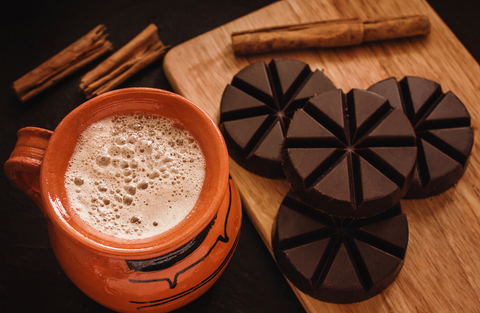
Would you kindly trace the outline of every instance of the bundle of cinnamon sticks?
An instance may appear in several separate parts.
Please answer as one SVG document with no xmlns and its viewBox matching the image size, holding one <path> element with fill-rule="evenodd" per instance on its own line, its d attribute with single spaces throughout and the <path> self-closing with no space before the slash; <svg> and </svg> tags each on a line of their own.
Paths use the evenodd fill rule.
<svg viewBox="0 0 480 313">
<path fill-rule="evenodd" d="M 27 101 L 89 63 L 113 49 L 112 43 L 105 38 L 109 35 L 105 33 L 106 28 L 103 24 L 98 26 L 51 58 L 17 80 L 13 84 L 13 88 L 19 100 L 23 103 Z"/>
<path fill-rule="evenodd" d="M 165 46 L 160 40 L 157 33 L 157 27 L 153 24 L 151 24 L 127 44 L 100 64 L 94 69 L 81 78 L 80 87 L 87 99 L 111 90 L 142 69 L 153 62 L 159 59 L 169 50 L 170 46 Z"/>
<path fill-rule="evenodd" d="M 13 83 L 13 88 L 19 100 L 24 103 L 69 75 L 113 49 L 113 44 L 107 40 L 106 28 L 103 24 L 98 26 L 69 46 L 33 70 L 21 77 Z M 89 98 L 111 90 L 148 65 L 162 57 L 169 50 L 170 46 L 165 46 L 160 40 L 157 33 L 157 28 L 154 24 L 150 25 L 123 47 L 81 78 L 80 88 L 85 94 Z"/>
</svg>

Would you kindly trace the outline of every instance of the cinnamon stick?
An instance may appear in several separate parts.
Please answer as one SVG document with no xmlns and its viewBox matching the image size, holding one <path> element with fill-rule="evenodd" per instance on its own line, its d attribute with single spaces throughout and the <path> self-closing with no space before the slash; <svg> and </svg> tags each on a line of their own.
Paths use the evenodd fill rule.
<svg viewBox="0 0 480 313">
<path fill-rule="evenodd" d="M 82 77 L 79 87 L 83 91 L 87 99 L 111 90 L 142 69 L 153 62 L 159 59 L 169 50 L 170 46 L 165 46 L 160 40 L 157 33 L 157 27 L 153 24 L 151 24 L 123 47 Z"/>
<path fill-rule="evenodd" d="M 425 35 L 430 33 L 430 22 L 428 17 L 424 15 L 415 15 L 417 16 L 412 16 L 390 19 L 371 21 L 367 21 L 363 23 L 364 30 L 363 37 L 364 42 L 383 40 L 420 35 Z"/>
<path fill-rule="evenodd" d="M 368 41 L 374 41 L 421 35 L 427 35 L 430 31 L 430 23 L 428 17 L 424 15 L 416 15 L 375 21 L 363 21 L 355 19 L 327 21 L 259 29 L 232 33 L 232 44 L 234 52 L 238 55 L 295 49 L 310 48 L 337 47 L 355 45 Z"/>
<path fill-rule="evenodd" d="M 107 52 L 113 49 L 112 43 L 105 38 L 109 35 L 105 33 L 106 28 L 103 24 L 98 26 L 51 58 L 40 65 L 14 82 L 12 87 L 19 100 L 23 103 L 29 100 L 43 91 L 52 86 L 66 77 Z"/>
</svg>

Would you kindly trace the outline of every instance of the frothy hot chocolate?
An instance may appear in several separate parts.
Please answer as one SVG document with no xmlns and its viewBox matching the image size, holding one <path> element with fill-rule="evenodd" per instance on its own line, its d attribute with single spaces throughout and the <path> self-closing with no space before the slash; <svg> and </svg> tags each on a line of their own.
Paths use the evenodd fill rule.
<svg viewBox="0 0 480 313">
<path fill-rule="evenodd" d="M 202 151 L 191 134 L 174 126 L 174 121 L 162 117 L 149 115 L 122 115 L 110 117 L 90 125 L 82 134 L 71 157 L 65 180 L 66 189 L 70 204 L 79 216 L 92 227 L 107 234 L 122 238 L 131 239 L 146 238 L 169 230 L 186 217 L 195 205 L 201 191 L 205 175 L 205 161 Z"/>
</svg>

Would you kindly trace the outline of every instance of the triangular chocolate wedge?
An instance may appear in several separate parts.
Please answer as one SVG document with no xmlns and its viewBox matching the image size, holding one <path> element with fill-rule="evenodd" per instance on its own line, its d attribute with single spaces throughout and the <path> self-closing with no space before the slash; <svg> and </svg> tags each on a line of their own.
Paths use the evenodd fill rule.
<svg viewBox="0 0 480 313">
<path fill-rule="evenodd" d="M 362 90 L 356 89 L 352 89 L 347 95 L 349 98 L 348 105 L 349 103 L 348 112 L 350 120 L 349 126 L 352 140 L 353 143 L 357 140 L 377 123 L 391 108 L 387 99 L 374 93 L 368 93 Z"/>
<path fill-rule="evenodd" d="M 345 145 L 333 134 L 321 124 L 319 123 L 302 109 L 300 109 L 295 114 L 290 124 L 287 135 L 286 147 L 298 146 L 299 142 L 303 145 L 311 146 L 340 147 Z"/>
<path fill-rule="evenodd" d="M 322 222 L 296 210 L 287 208 L 278 216 L 279 220 L 276 221 L 284 226 L 279 230 L 278 235 L 279 244 L 282 246 L 283 243 L 297 239 L 297 243 L 302 243 L 302 239 L 309 236 L 315 236 L 314 232 L 325 229 L 329 227 Z"/>
<path fill-rule="evenodd" d="M 261 134 L 262 129 L 269 126 L 268 119 L 269 115 L 264 115 L 248 118 L 238 120 L 228 121 L 222 124 L 222 125 L 230 140 L 234 143 L 243 151 L 248 155 L 253 148 L 256 144 Z"/>
<path fill-rule="evenodd" d="M 369 87 L 367 90 L 371 91 L 388 99 L 389 102 L 392 107 L 404 111 L 403 105 L 403 101 L 399 85 L 396 78 L 392 77 L 381 81 Z"/>
<path fill-rule="evenodd" d="M 374 241 L 373 245 L 379 247 L 391 246 L 393 248 L 385 248 L 386 251 L 392 250 L 403 251 L 399 256 L 403 256 L 408 242 L 408 236 L 405 235 L 404 229 L 409 227 L 405 214 L 401 214 L 377 222 L 360 227 L 359 230 L 369 235 L 372 239 L 369 243 Z"/>
<path fill-rule="evenodd" d="M 222 98 L 221 109 L 221 116 L 222 120 L 219 122 L 223 123 L 222 122 L 234 119 L 241 119 L 260 115 L 273 114 L 274 112 L 271 108 L 260 101 L 241 90 L 229 84 L 224 91 Z"/>
<path fill-rule="evenodd" d="M 284 138 L 283 132 L 280 121 L 278 119 L 275 124 L 268 130 L 266 131 L 264 136 L 251 153 L 251 157 L 255 156 L 263 159 L 267 159 L 273 162 L 281 162 L 281 156 L 282 146 L 277 143 L 283 142 Z"/>
<path fill-rule="evenodd" d="M 350 182 L 349 165 L 349 159 L 346 154 L 332 169 L 332 170 L 325 175 L 318 183 L 311 187 L 314 191 L 314 192 L 340 202 L 344 202 L 346 206 L 350 204 L 351 198 L 351 186 L 354 182 Z"/>
<path fill-rule="evenodd" d="M 358 248 L 361 258 L 365 265 L 368 277 L 370 279 L 369 283 L 373 286 L 384 285 L 389 285 L 397 275 L 403 262 L 403 260 L 376 248 L 366 244 L 358 240 L 354 240 Z"/>
<path fill-rule="evenodd" d="M 465 127 L 470 126 L 470 115 L 463 103 L 451 92 L 445 93 L 445 95 L 428 115 L 417 124 L 415 128 L 419 130 L 458 127 Z"/>
<path fill-rule="evenodd" d="M 461 164 L 456 161 L 426 141 L 421 139 L 422 148 L 425 159 L 426 164 L 430 180 L 435 180 L 440 179 L 446 175 L 450 172 L 454 171 L 462 167 Z"/>
<path fill-rule="evenodd" d="M 472 127 L 462 127 L 458 128 L 440 129 L 430 130 L 423 133 L 420 135 L 452 158 L 464 166 L 471 152 L 473 145 L 474 134 Z"/>
<path fill-rule="evenodd" d="M 387 194 L 394 194 L 400 192 L 400 188 L 386 176 L 362 158 L 358 157 L 359 163 L 358 167 L 359 171 L 357 175 L 361 176 L 355 181 L 358 192 L 355 194 L 357 206 L 361 207 L 366 202 L 377 201 Z"/>
<path fill-rule="evenodd" d="M 356 290 L 363 289 L 362 283 L 357 273 L 355 265 L 352 261 L 346 248 L 344 244 L 342 243 L 333 261 L 323 282 L 322 283 L 322 287 L 326 289 L 336 290 L 341 289 L 338 291 L 345 292 L 352 291 Z"/>
<path fill-rule="evenodd" d="M 405 109 L 411 120 L 413 125 L 415 125 L 442 94 L 441 86 L 436 82 L 423 78 L 411 76 L 406 76 L 400 83 L 401 88 L 403 93 Z"/>
<path fill-rule="evenodd" d="M 297 170 L 293 173 L 288 174 L 291 187 L 294 190 L 307 190 L 315 180 L 323 175 L 333 164 L 339 157 L 339 154 L 343 153 L 342 150 L 335 148 L 292 148 L 286 150 L 288 157 L 287 159 L 292 163 L 289 165 Z M 295 175 L 295 177 L 291 176 Z"/>
<path fill-rule="evenodd" d="M 274 59 L 269 65 L 273 78 L 278 81 L 277 89 L 277 94 L 279 97 L 279 102 L 281 109 L 293 95 L 311 72 L 309 66 L 305 63 L 298 60 L 286 59 Z"/>
<path fill-rule="evenodd" d="M 315 284 L 315 280 L 314 275 L 317 268 L 328 244 L 331 239 L 327 238 L 322 240 L 316 241 L 300 246 L 290 249 L 284 251 L 286 256 L 292 264 L 294 264 L 297 269 L 301 271 L 304 276 L 308 280 L 311 285 Z"/>
<path fill-rule="evenodd" d="M 410 123 L 401 110 L 396 109 L 393 110 L 387 115 L 368 133 L 356 143 L 356 147 L 375 146 L 415 146 L 415 137 L 413 129 Z"/>
<path fill-rule="evenodd" d="M 342 90 L 338 89 L 323 93 L 310 99 L 305 106 L 304 110 L 332 132 L 344 143 L 348 144 L 346 138 L 348 137 L 346 133 L 344 111 L 345 111 L 344 102 L 344 95 Z"/>
<path fill-rule="evenodd" d="M 232 85 L 242 90 L 261 101 L 266 103 L 274 108 L 274 97 L 265 62 L 259 61 L 246 67 L 236 74 L 232 81 Z"/>
<path fill-rule="evenodd" d="M 293 99 L 289 101 L 288 105 L 284 108 L 284 112 L 293 112 L 297 109 L 304 106 L 306 101 L 310 98 L 320 94 L 324 92 L 336 89 L 335 85 L 331 81 L 323 72 L 317 69 L 308 77 L 304 83 L 293 97 Z"/>
<path fill-rule="evenodd" d="M 411 175 L 416 161 L 417 150 L 416 146 L 412 147 L 371 147 L 357 152 L 365 159 L 379 170 L 386 176 L 401 187 Z"/>
</svg>

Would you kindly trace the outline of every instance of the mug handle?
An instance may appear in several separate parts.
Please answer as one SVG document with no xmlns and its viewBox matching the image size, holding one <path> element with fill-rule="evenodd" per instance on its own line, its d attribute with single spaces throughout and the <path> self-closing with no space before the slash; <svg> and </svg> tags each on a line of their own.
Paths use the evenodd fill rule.
<svg viewBox="0 0 480 313">
<path fill-rule="evenodd" d="M 4 165 L 4 170 L 7 176 L 20 190 L 26 194 L 43 210 L 43 203 L 40 192 L 40 169 L 48 142 L 53 132 L 48 130 L 34 127 L 27 127 L 20 129 L 17 133 L 18 139 L 15 147 L 9 158 Z"/>
</svg>

